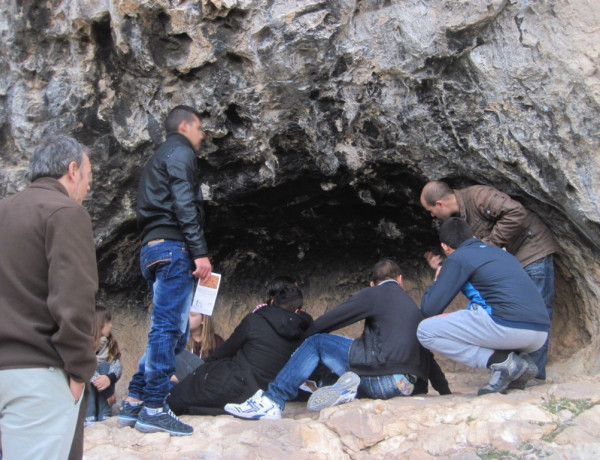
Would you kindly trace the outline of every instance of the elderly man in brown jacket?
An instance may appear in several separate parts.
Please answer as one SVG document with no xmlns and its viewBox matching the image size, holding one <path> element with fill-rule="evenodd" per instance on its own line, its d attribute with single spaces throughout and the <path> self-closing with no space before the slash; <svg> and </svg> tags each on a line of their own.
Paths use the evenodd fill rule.
<svg viewBox="0 0 600 460">
<path fill-rule="evenodd" d="M 458 216 L 467 222 L 473 231 L 474 235 L 485 243 L 500 247 L 515 255 L 538 289 L 543 298 L 550 317 L 552 319 L 554 290 L 554 272 L 553 255 L 558 249 L 550 230 L 535 214 L 523 207 L 521 203 L 512 199 L 506 194 L 490 186 L 477 185 L 453 191 L 445 182 L 433 181 L 426 184 L 421 194 L 421 204 L 432 216 L 441 220 L 445 220 L 452 216 Z M 536 352 L 529 354 L 538 367 L 537 379 L 545 380 L 548 345 L 548 338 L 545 344 Z M 426 258 L 433 269 L 440 265 L 441 259 L 431 253 L 427 253 Z"/>
<path fill-rule="evenodd" d="M 30 165 L 31 185 L 21 192 L 0 201 L 0 337 L 0 427 L 3 459 L 66 459 L 69 455 L 84 386 L 94 373 L 96 362 L 91 334 L 98 281 L 94 242 L 90 216 L 81 204 L 89 189 L 91 167 L 86 148 L 70 137 L 60 135 L 46 137 L 33 154 Z"/>
</svg>

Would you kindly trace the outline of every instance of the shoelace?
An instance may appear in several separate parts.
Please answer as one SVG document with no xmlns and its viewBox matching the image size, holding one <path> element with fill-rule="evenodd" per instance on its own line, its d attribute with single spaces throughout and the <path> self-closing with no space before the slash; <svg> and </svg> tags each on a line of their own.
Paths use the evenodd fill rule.
<svg viewBox="0 0 600 460">
<path fill-rule="evenodd" d="M 167 412 L 167 414 L 176 420 L 179 421 L 178 417 L 172 412 L 170 408 L 169 408 Z"/>
</svg>

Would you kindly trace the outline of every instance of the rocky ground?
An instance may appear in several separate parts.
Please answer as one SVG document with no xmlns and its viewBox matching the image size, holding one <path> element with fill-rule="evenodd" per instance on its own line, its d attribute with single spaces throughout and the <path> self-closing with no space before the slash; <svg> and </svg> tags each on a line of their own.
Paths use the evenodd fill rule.
<svg viewBox="0 0 600 460">
<path fill-rule="evenodd" d="M 498 394 L 476 397 L 476 388 L 486 383 L 487 375 L 484 371 L 447 373 L 454 394 L 446 397 L 433 394 L 423 397 L 397 398 L 387 401 L 361 400 L 315 413 L 306 412 L 304 403 L 289 403 L 280 421 L 242 421 L 229 416 L 208 417 L 184 416 L 182 420 L 194 426 L 194 435 L 186 437 L 171 437 L 166 434 L 142 434 L 133 429 L 118 427 L 116 417 L 85 430 L 85 459 L 260 459 L 388 459 L 392 458 L 429 459 L 587 459 L 600 458 L 600 375 L 589 377 L 551 377 L 547 383 L 504 395 Z"/>
</svg>

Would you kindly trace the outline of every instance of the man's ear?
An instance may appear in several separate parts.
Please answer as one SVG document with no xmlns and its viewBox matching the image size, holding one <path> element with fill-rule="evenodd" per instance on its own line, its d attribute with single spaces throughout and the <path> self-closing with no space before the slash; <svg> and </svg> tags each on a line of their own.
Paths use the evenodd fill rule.
<svg viewBox="0 0 600 460">
<path fill-rule="evenodd" d="M 68 166 L 68 170 L 67 174 L 69 179 L 72 180 L 74 180 L 77 173 L 78 167 L 76 162 L 75 161 L 71 161 Z"/>
<path fill-rule="evenodd" d="M 402 275 L 399 275 L 396 279 L 396 280 L 399 285 L 399 286 L 404 287 L 403 284 L 403 280 Z"/>
<path fill-rule="evenodd" d="M 443 250 L 446 255 L 447 256 L 453 252 L 453 249 L 449 246 L 446 244 L 442 242 L 441 245 L 441 246 Z"/>
<path fill-rule="evenodd" d="M 186 119 L 182 120 L 178 127 L 178 132 L 185 135 L 188 132 L 189 128 L 189 124 Z"/>
<path fill-rule="evenodd" d="M 371 286 L 369 287 L 374 287 L 375 285 L 376 284 L 372 281 L 370 281 L 369 285 Z"/>
</svg>

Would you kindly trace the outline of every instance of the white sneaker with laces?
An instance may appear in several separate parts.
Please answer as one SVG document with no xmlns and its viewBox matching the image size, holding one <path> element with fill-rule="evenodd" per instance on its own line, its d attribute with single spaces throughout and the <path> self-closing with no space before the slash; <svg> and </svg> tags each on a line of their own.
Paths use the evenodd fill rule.
<svg viewBox="0 0 600 460">
<path fill-rule="evenodd" d="M 314 412 L 319 411 L 325 408 L 349 402 L 355 399 L 357 393 L 357 389 L 360 383 L 360 377 L 356 374 L 352 372 L 345 372 L 333 385 L 320 388 L 312 394 L 307 403 L 307 409 Z"/>
<path fill-rule="evenodd" d="M 257 420 L 260 419 L 276 420 L 281 418 L 281 410 L 278 405 L 264 394 L 263 390 L 258 390 L 255 394 L 243 403 L 239 404 L 234 404 L 230 403 L 225 405 L 224 410 L 228 413 L 236 417 L 240 418 Z"/>
</svg>

